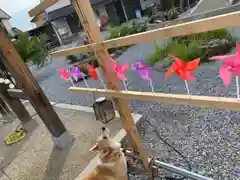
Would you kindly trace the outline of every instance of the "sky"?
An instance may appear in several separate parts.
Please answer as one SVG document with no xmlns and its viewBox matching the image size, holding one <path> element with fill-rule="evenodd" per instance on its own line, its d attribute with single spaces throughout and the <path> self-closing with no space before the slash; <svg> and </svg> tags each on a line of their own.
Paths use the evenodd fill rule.
<svg viewBox="0 0 240 180">
<path fill-rule="evenodd" d="M 41 1 L 37 0 L 0 0 L 0 8 L 2 9 L 8 14 L 12 17 L 10 21 L 11 21 L 13 27 L 16 27 L 24 31 L 34 28 L 34 27 L 30 21 L 31 18 L 28 15 L 28 11 L 37 5 Z"/>
</svg>

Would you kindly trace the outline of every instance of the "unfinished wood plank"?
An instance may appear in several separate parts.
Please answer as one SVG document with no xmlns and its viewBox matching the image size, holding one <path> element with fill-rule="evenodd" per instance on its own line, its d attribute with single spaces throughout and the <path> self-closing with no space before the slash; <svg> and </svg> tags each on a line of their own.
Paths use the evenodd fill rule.
<svg viewBox="0 0 240 180">
<path fill-rule="evenodd" d="M 66 56 L 70 55 L 75 54 L 86 52 L 94 52 L 94 45 L 96 45 L 96 43 L 93 43 L 89 45 L 78 46 L 80 47 L 75 47 L 64 50 L 59 50 L 51 53 L 51 54 L 53 57 L 62 56 Z"/>
<path fill-rule="evenodd" d="M 155 93 L 146 92 L 130 91 L 118 91 L 102 89 L 88 88 L 74 87 L 69 88 L 69 89 L 76 92 L 92 94 L 95 93 L 104 96 L 112 97 L 121 98 L 132 100 L 154 101 L 166 104 L 171 104 L 186 105 L 199 107 L 206 108 L 217 108 L 222 109 L 239 110 L 240 108 L 240 101 L 235 98 L 216 97 L 210 96 L 198 96 L 194 95 L 188 96 L 190 95 L 177 94 Z"/>
<path fill-rule="evenodd" d="M 149 42 L 156 40 L 164 40 L 173 37 L 188 35 L 196 33 L 204 32 L 229 27 L 240 26 L 240 11 L 230 13 L 199 20 L 194 21 L 175 25 L 157 29 L 132 35 L 127 36 L 114 39 L 101 42 L 102 43 L 93 43 L 89 45 L 59 51 L 52 53 L 55 56 L 65 56 L 70 55 L 74 53 L 80 53 L 92 51 L 92 52 L 97 48 L 95 47 L 103 46 L 108 49 L 110 48 L 119 47 L 123 46 Z"/>
<path fill-rule="evenodd" d="M 25 100 L 28 100 L 30 98 L 20 89 L 8 89 L 7 91 L 8 93 L 11 97 Z"/>
<path fill-rule="evenodd" d="M 137 129 L 132 116 L 127 100 L 119 98 L 112 98 L 115 104 L 121 118 L 124 127 L 133 144 L 134 147 L 136 147 L 142 158 L 144 166 L 147 171 L 148 167 L 148 158 L 146 153 L 143 149 L 140 139 L 140 135 L 138 134 Z M 90 1 L 84 0 L 73 0 L 72 3 L 79 17 L 84 28 L 85 32 L 87 32 L 90 43 L 97 43 L 101 44 L 102 40 L 102 35 L 90 3 Z M 115 73 L 109 69 L 109 64 L 111 64 L 111 59 L 110 61 L 108 52 L 105 48 L 100 46 L 100 47 L 95 48 L 95 54 L 104 77 L 107 81 L 107 85 L 109 89 L 120 90 L 120 81 L 117 77 Z"/>
<path fill-rule="evenodd" d="M 2 58 L 1 60 L 8 69 L 11 74 L 17 82 L 21 88 L 22 88 L 23 92 L 27 94 L 30 102 L 41 119 L 46 126 L 53 137 L 59 137 L 64 133 L 66 132 L 66 129 L 62 122 L 56 113 L 54 109 L 47 98 L 37 82 L 28 68 L 24 63 L 24 62 L 18 53 L 13 44 L 4 34 L 4 33 L 0 31 L 0 54 Z"/>
<path fill-rule="evenodd" d="M 43 1 L 35 7 L 28 12 L 29 16 L 32 17 L 33 17 L 45 11 L 45 9 L 46 9 L 58 1 L 56 0 L 45 0 Z"/>
</svg>

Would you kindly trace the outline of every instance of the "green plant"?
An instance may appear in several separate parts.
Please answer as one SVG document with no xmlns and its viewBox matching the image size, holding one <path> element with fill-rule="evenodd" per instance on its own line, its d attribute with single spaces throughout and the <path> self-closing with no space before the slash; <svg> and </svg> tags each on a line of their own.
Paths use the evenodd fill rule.
<svg viewBox="0 0 240 180">
<path fill-rule="evenodd" d="M 191 41 L 194 40 L 198 41 L 198 43 L 200 43 L 209 41 L 213 39 L 226 39 L 231 41 L 232 39 L 233 41 L 233 38 L 229 32 L 225 29 L 219 29 L 217 30 L 211 31 L 199 33 L 198 34 L 194 34 L 186 36 L 176 37 L 172 38 L 173 40 L 177 40 L 177 41 L 181 42 L 185 41 L 183 42 L 187 43 Z"/>
<path fill-rule="evenodd" d="M 80 71 L 86 75 L 88 76 L 89 74 L 88 69 L 84 67 L 80 67 Z"/>
<path fill-rule="evenodd" d="M 170 55 L 174 55 L 180 58 L 185 61 L 189 61 L 194 59 L 198 57 L 201 57 L 201 62 L 207 62 L 209 61 L 208 57 L 208 53 L 209 49 L 204 50 L 204 51 L 199 48 L 199 46 L 207 43 L 213 40 L 214 39 L 226 39 L 230 41 L 231 42 L 235 41 L 235 37 L 234 39 L 229 32 L 225 29 L 221 29 L 217 30 L 206 32 L 191 35 L 187 36 L 175 37 L 168 41 L 166 45 L 161 47 L 156 45 L 154 49 L 154 52 L 146 57 L 147 61 L 148 64 L 153 65 L 157 62 L 163 60 L 168 56 Z"/>
<path fill-rule="evenodd" d="M 78 56 L 73 55 L 69 55 L 65 58 L 70 61 L 68 62 L 70 63 L 74 63 L 79 61 L 80 60 L 76 57 Z"/>
<path fill-rule="evenodd" d="M 107 39 L 112 39 L 121 37 L 125 36 L 142 32 L 147 30 L 147 23 L 142 24 L 135 22 L 131 23 L 133 24 L 124 24 L 120 26 L 119 26 L 112 27 L 114 26 L 108 26 L 109 35 Z M 109 53 L 111 54 L 115 52 L 118 50 L 126 51 L 130 46 L 123 46 L 125 47 L 113 48 L 109 49 Z"/>
<path fill-rule="evenodd" d="M 148 55 L 147 54 L 146 60 L 147 58 L 147 63 L 150 65 L 154 65 L 155 63 L 164 59 L 167 55 L 167 46 L 165 46 L 161 47 L 157 45 L 154 48 L 154 50 L 152 54 Z"/>
<path fill-rule="evenodd" d="M 176 41 L 173 41 L 168 44 L 167 48 L 167 52 L 165 52 L 165 55 L 173 55 L 178 57 L 184 61 L 190 61 L 200 56 L 200 51 L 198 47 L 198 43 L 194 40 L 187 44 L 185 43 L 180 43 Z"/>
<path fill-rule="evenodd" d="M 46 36 L 44 35 L 42 35 L 38 37 L 37 36 L 29 37 L 28 33 L 22 33 L 17 37 L 19 38 L 14 41 L 14 44 L 17 50 L 25 63 L 33 63 L 31 64 L 38 66 L 36 67 L 41 67 L 45 65 L 49 60 L 47 57 L 48 57 L 48 53 L 44 47 L 44 45 L 46 41 Z"/>
</svg>

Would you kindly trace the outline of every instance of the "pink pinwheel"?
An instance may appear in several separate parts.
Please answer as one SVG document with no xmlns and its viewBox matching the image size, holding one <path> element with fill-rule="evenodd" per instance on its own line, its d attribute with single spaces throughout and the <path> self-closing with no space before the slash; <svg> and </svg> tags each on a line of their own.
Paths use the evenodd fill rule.
<svg viewBox="0 0 240 180">
<path fill-rule="evenodd" d="M 216 56 L 209 58 L 212 60 L 222 60 L 223 62 L 223 63 L 219 69 L 219 73 L 220 77 L 223 81 L 224 84 L 227 88 L 230 84 L 232 79 L 232 75 L 235 75 L 236 77 L 240 76 L 240 44 L 236 43 L 236 54 L 234 55 Z"/>
<path fill-rule="evenodd" d="M 140 62 L 134 63 L 131 65 L 131 68 L 137 72 L 142 79 L 148 81 L 152 81 L 151 74 L 152 73 L 151 68 L 146 65 L 143 61 L 138 61 Z"/>
<path fill-rule="evenodd" d="M 59 69 L 58 71 L 60 75 L 64 80 L 68 81 L 70 79 L 71 75 L 70 74 L 66 69 L 62 68 L 63 69 Z"/>
<path fill-rule="evenodd" d="M 129 69 L 129 64 L 122 65 L 116 62 L 114 63 L 112 68 L 114 72 L 115 72 L 118 78 L 123 81 L 126 81 L 127 79 L 124 73 Z"/>
</svg>

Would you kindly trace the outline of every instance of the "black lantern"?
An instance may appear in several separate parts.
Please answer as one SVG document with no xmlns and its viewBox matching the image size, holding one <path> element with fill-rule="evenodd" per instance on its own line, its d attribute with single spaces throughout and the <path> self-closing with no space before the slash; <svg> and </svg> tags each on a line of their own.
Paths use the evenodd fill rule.
<svg viewBox="0 0 240 180">
<path fill-rule="evenodd" d="M 102 97 L 97 99 L 96 99 L 93 105 L 93 107 L 95 115 L 97 121 L 100 121 L 106 124 L 107 123 L 113 119 L 115 118 L 115 112 L 113 104 L 111 100 L 107 100 L 106 98 Z"/>
</svg>

